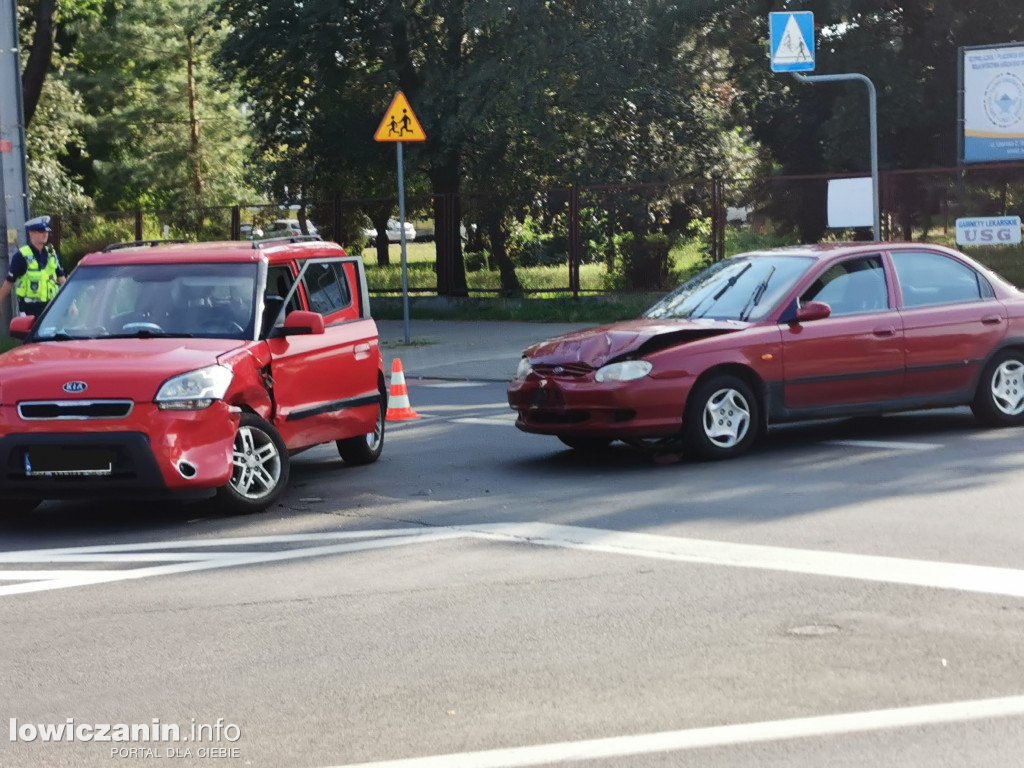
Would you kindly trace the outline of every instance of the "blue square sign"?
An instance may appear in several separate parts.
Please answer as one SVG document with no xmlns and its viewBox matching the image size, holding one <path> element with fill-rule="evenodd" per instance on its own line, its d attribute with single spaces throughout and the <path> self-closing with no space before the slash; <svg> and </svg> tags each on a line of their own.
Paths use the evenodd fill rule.
<svg viewBox="0 0 1024 768">
<path fill-rule="evenodd" d="M 770 46 L 771 68 L 773 72 L 794 72 L 813 71 L 815 67 L 814 32 L 813 12 L 774 12 L 769 14 L 770 30 Z"/>
</svg>

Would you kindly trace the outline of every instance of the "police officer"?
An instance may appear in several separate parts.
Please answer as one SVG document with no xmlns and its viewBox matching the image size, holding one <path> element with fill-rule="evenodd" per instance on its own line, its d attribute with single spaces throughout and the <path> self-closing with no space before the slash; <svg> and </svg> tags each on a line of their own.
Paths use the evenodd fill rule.
<svg viewBox="0 0 1024 768">
<path fill-rule="evenodd" d="M 41 314 L 47 303 L 56 295 L 58 288 L 66 279 L 64 270 L 54 248 L 48 244 L 51 217 L 43 215 L 29 220 L 24 224 L 30 244 L 21 247 L 12 257 L 6 280 L 0 287 L 0 307 L 8 297 L 13 287 L 18 300 L 19 309 L 22 313 L 37 317 Z"/>
</svg>

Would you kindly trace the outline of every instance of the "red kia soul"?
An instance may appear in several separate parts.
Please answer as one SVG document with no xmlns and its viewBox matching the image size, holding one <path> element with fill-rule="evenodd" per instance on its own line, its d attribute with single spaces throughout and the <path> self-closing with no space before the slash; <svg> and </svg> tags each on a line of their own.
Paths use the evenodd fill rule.
<svg viewBox="0 0 1024 768">
<path fill-rule="evenodd" d="M 383 445 L 387 391 L 376 325 L 371 317 L 363 262 L 333 243 L 297 238 L 265 241 L 174 244 L 155 242 L 116 245 L 84 257 L 42 316 L 14 318 L 9 330 L 25 344 L 0 356 L 0 494 L 4 512 L 31 512 L 43 499 L 173 496 L 185 498 L 215 495 L 232 512 L 258 511 L 274 503 L 287 487 L 290 454 L 333 440 L 347 464 L 367 464 L 378 459 Z"/>
</svg>

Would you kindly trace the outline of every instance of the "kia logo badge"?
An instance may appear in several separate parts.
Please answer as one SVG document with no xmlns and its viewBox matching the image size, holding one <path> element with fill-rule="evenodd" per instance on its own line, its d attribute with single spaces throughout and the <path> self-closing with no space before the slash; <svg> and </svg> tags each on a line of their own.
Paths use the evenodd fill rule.
<svg viewBox="0 0 1024 768">
<path fill-rule="evenodd" d="M 71 394 L 83 393 L 87 388 L 87 384 L 82 381 L 70 381 L 65 383 L 62 388 L 64 392 Z"/>
</svg>

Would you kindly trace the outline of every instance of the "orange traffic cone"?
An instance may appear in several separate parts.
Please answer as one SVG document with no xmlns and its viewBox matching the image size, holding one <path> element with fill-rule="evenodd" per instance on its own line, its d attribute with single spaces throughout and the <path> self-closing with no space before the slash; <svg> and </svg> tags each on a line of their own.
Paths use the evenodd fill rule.
<svg viewBox="0 0 1024 768">
<path fill-rule="evenodd" d="M 393 362 L 388 409 L 386 415 L 386 421 L 396 421 L 419 418 L 419 414 L 415 412 L 411 406 L 405 381 L 404 373 L 400 359 L 396 358 Z"/>
</svg>

